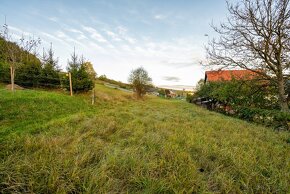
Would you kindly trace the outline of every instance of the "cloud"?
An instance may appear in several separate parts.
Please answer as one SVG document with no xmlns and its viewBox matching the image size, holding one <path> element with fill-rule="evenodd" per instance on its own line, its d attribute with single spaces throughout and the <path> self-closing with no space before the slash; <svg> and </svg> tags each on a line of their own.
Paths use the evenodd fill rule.
<svg viewBox="0 0 290 194">
<path fill-rule="evenodd" d="M 59 21 L 58 18 L 54 17 L 48 17 L 47 19 L 54 22 L 58 22 Z"/>
<path fill-rule="evenodd" d="M 111 31 L 107 30 L 105 30 L 105 31 L 108 36 L 112 38 L 112 40 L 117 41 L 122 41 L 122 40 L 119 35 Z"/>
<path fill-rule="evenodd" d="M 66 28 L 67 31 L 79 34 L 83 34 L 83 32 L 79 30 L 72 28 Z"/>
<path fill-rule="evenodd" d="M 24 36 L 33 36 L 33 34 L 29 32 L 24 31 L 16 27 L 12 26 L 8 26 L 8 30 L 12 30 L 11 31 L 18 34 L 19 37 L 20 35 L 20 34 Z"/>
<path fill-rule="evenodd" d="M 82 31 L 78 30 L 79 29 L 69 28 L 64 29 L 69 32 L 71 32 L 77 34 L 76 39 L 78 40 L 82 40 L 87 39 L 87 38 Z"/>
<path fill-rule="evenodd" d="M 73 38 L 62 31 L 56 31 L 55 36 L 56 34 L 56 37 L 62 40 L 67 42 L 71 42 L 82 46 L 85 47 L 85 45 L 81 42 Z"/>
<path fill-rule="evenodd" d="M 154 19 L 159 20 L 163 20 L 167 18 L 167 16 L 166 15 L 158 14 L 156 15 L 154 15 Z"/>
<path fill-rule="evenodd" d="M 163 80 L 167 81 L 178 82 L 180 81 L 180 78 L 179 77 L 171 76 L 165 76 L 164 75 Z"/>
<path fill-rule="evenodd" d="M 90 33 L 90 37 L 98 41 L 99 42 L 107 42 L 107 40 L 98 32 L 94 29 L 94 28 L 86 26 L 82 26 L 83 30 L 84 30 L 89 33 Z"/>
<path fill-rule="evenodd" d="M 167 66 L 170 66 L 179 67 L 179 68 L 192 66 L 198 63 L 191 61 L 193 62 L 185 62 L 181 61 L 173 62 L 165 61 L 161 61 L 161 64 L 163 64 Z"/>
</svg>

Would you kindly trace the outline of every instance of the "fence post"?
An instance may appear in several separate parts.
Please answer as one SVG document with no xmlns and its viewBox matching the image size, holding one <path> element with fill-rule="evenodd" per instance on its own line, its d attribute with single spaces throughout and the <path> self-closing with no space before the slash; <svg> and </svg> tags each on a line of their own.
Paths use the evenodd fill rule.
<svg viewBox="0 0 290 194">
<path fill-rule="evenodd" d="M 70 96 L 73 96 L 72 87 L 72 81 L 71 76 L 71 72 L 68 73 L 69 75 L 70 89 Z"/>
</svg>

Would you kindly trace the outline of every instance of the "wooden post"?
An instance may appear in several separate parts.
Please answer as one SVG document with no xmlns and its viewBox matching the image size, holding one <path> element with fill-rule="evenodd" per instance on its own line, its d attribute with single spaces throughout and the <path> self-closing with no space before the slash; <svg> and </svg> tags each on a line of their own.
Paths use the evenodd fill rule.
<svg viewBox="0 0 290 194">
<path fill-rule="evenodd" d="M 92 101 L 92 105 L 94 105 L 95 101 L 95 88 L 93 88 Z"/>
<path fill-rule="evenodd" d="M 69 71 L 68 75 L 69 73 L 69 77 L 70 87 L 70 96 L 73 96 L 72 87 L 71 73 Z"/>
</svg>

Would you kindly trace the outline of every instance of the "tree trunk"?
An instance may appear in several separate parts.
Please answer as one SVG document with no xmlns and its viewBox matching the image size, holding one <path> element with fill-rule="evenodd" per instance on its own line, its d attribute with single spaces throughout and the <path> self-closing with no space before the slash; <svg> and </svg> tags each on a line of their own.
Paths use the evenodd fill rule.
<svg viewBox="0 0 290 194">
<path fill-rule="evenodd" d="M 282 76 L 279 80 L 278 78 L 278 85 L 279 99 L 281 111 L 285 112 L 289 111 L 288 103 L 287 102 L 287 98 L 285 94 L 285 89 L 284 80 Z"/>
<path fill-rule="evenodd" d="M 15 72 L 15 68 L 12 66 L 10 66 L 10 70 L 11 76 L 10 74 L 11 78 L 11 91 L 15 92 L 14 91 L 14 84 Z"/>
</svg>

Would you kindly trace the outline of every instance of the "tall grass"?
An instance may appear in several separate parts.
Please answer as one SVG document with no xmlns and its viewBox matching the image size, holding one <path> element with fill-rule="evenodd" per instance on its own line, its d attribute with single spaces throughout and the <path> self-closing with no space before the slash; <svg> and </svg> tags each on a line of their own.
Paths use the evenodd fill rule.
<svg viewBox="0 0 290 194">
<path fill-rule="evenodd" d="M 1 131 L 8 131 L 0 144 L 0 190 L 4 193 L 131 193 L 285 193 L 289 191 L 290 170 L 288 132 L 277 132 L 273 130 L 204 110 L 184 102 L 167 100 L 150 97 L 143 101 L 133 100 L 128 94 L 98 85 L 98 102 L 96 106 L 89 106 L 88 97 L 71 97 L 47 92 L 19 91 L 13 97 L 11 93 L 1 91 L 1 106 L 9 100 L 11 111 L 2 111 Z M 14 110 L 20 106 L 26 104 L 23 111 Z M 23 98 L 24 104 L 15 101 Z M 31 112 L 41 115 L 38 119 Z M 27 121 L 19 121 L 22 116 Z M 36 122 L 31 131 L 31 123 Z M 18 106 L 12 106 L 14 102 Z M 66 113 L 69 108 L 70 114 Z M 70 103 L 64 102 L 67 99 Z M 23 123 L 18 125 L 18 121 Z"/>
</svg>

